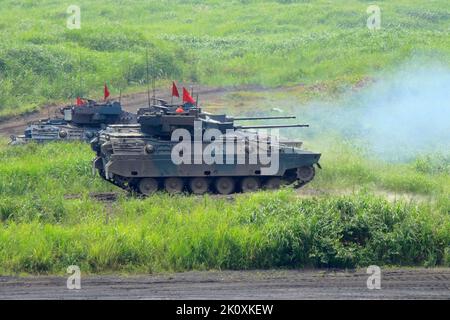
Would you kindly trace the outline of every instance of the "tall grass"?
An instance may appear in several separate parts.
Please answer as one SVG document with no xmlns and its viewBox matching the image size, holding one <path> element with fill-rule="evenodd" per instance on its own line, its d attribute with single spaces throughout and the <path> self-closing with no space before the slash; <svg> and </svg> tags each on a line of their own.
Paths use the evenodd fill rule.
<svg viewBox="0 0 450 320">
<path fill-rule="evenodd" d="M 327 189 L 327 194 L 304 198 L 289 188 L 279 191 L 240 195 L 231 200 L 212 196 L 197 197 L 160 194 L 144 199 L 121 196 L 113 205 L 91 200 L 88 192 L 118 190 L 90 174 L 91 151 L 85 143 L 52 143 L 44 145 L 31 144 L 8 149 L 3 140 L 0 144 L 0 268 L 1 274 L 20 273 L 62 273 L 71 264 L 79 265 L 84 272 L 148 272 L 219 269 L 286 268 L 315 267 L 355 267 L 369 264 L 419 266 L 450 265 L 450 223 L 448 194 L 449 176 L 441 170 L 441 164 L 424 164 L 422 160 L 402 166 L 392 165 L 391 169 L 401 168 L 401 179 L 389 185 L 386 181 L 390 175 L 382 163 L 370 163 L 355 155 L 346 154 L 346 158 L 328 155 L 323 162 L 324 169 L 318 172 L 317 178 L 306 190 Z M 411 201 L 405 200 L 390 201 L 373 193 L 381 188 L 398 192 L 406 191 L 426 196 L 428 200 Z M 422 190 L 408 189 L 417 179 L 425 181 L 431 186 Z M 340 195 L 342 188 L 353 185 L 361 186 L 347 195 Z M 69 194 L 80 194 L 78 199 L 64 197 Z M 435 179 L 447 185 L 441 188 Z"/>
<path fill-rule="evenodd" d="M 437 214 L 425 207 L 400 202 L 393 204 L 379 198 L 364 194 L 318 199 L 299 199 L 289 190 L 238 197 L 233 204 L 224 199 L 205 197 L 201 199 L 160 195 L 144 200 L 123 200 L 110 216 L 89 200 L 77 200 L 65 205 L 90 212 L 82 214 L 78 223 L 45 223 L 36 218 L 28 222 L 15 222 L 13 218 L 4 221 L 0 229 L 0 264 L 3 273 L 27 272 L 32 273 L 63 272 L 68 265 L 77 264 L 86 272 L 130 271 L 149 272 L 218 269 L 288 268 L 311 267 L 345 267 L 366 266 L 370 264 L 420 266 L 450 265 L 449 247 L 450 241 L 450 220 L 448 215 Z"/>
<path fill-rule="evenodd" d="M 448 9 L 445 0 L 433 1 L 406 0 L 380 3 L 382 14 L 382 29 L 378 32 L 370 32 L 366 27 L 368 1 L 353 0 L 337 3 L 326 1 L 218 1 L 214 0 L 192 1 L 133 1 L 132 6 L 128 2 L 107 0 L 95 1 L 81 0 L 77 2 L 81 9 L 81 30 L 66 29 L 67 4 L 45 0 L 36 5 L 29 2 L 6 0 L 0 7 L 0 36 L 0 117 L 25 112 L 45 103 L 65 101 L 79 95 L 101 96 L 101 85 L 108 80 L 114 95 L 121 88 L 130 90 L 146 81 L 144 56 L 147 47 L 152 61 L 152 73 L 162 80 L 175 79 L 196 83 L 216 85 L 261 84 L 271 86 L 291 84 L 300 82 L 310 84 L 326 82 L 332 91 L 344 84 L 353 84 L 381 69 L 387 69 L 414 55 L 424 55 L 448 63 L 450 50 Z M 80 75 L 80 56 L 82 61 Z"/>
</svg>

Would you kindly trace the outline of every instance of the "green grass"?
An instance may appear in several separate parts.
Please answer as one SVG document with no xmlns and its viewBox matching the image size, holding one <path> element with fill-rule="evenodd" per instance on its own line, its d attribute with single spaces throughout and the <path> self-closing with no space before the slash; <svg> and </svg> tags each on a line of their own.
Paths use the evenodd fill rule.
<svg viewBox="0 0 450 320">
<path fill-rule="evenodd" d="M 3 272 L 55 273 L 63 272 L 68 265 L 77 264 L 86 272 L 128 271 L 149 272 L 221 269 L 230 269 L 322 267 L 345 267 L 366 266 L 370 264 L 420 266 L 450 265 L 448 248 L 450 221 L 449 216 L 436 214 L 419 206 L 402 203 L 393 204 L 381 199 L 364 194 L 326 199 L 298 199 L 289 190 L 238 197 L 235 203 L 205 197 L 201 200 L 182 197 L 170 198 L 166 195 L 159 195 L 146 200 L 129 200 L 121 202 L 111 218 L 102 209 L 88 200 L 71 202 L 65 206 L 79 209 L 90 210 L 90 214 L 82 214 L 78 223 L 43 223 L 36 220 L 20 223 L 13 221 L 4 222 L 0 231 L 0 259 Z"/>
<path fill-rule="evenodd" d="M 92 155 L 88 145 L 79 143 L 54 143 L 43 145 L 32 144 L 10 148 L 2 141 L 0 145 L 0 268 L 1 274 L 22 273 L 64 273 L 68 265 L 75 264 L 88 273 L 111 272 L 150 272 L 221 269 L 283 268 L 318 267 L 349 267 L 366 266 L 370 264 L 416 266 L 450 266 L 450 231 L 449 172 L 439 161 L 424 164 L 422 159 L 401 166 L 369 161 L 359 156 L 337 156 L 331 149 L 324 159 L 316 180 L 305 189 L 306 194 L 312 190 L 327 190 L 327 194 L 304 198 L 289 188 L 274 192 L 260 192 L 249 195 L 239 195 L 233 200 L 213 197 L 171 196 L 162 193 L 146 199 L 122 197 L 112 206 L 93 200 L 88 196 L 89 192 L 118 190 L 91 174 L 90 163 Z M 400 194 L 408 192 L 421 197 L 414 200 L 387 201 L 385 197 L 376 195 L 380 189 Z M 80 199 L 64 199 L 67 194 L 80 194 Z M 416 181 L 424 183 L 427 187 L 415 189 Z M 351 192 L 341 194 L 342 190 L 354 188 Z"/>
<path fill-rule="evenodd" d="M 338 138 L 320 126 L 322 114 L 309 115 L 313 131 L 305 132 L 306 147 L 324 153 L 316 179 L 299 193 L 291 189 L 236 196 L 233 201 L 210 196 L 199 197 L 158 195 L 145 199 L 122 197 L 112 206 L 89 198 L 89 192 L 118 191 L 115 187 L 91 175 L 92 152 L 85 143 L 12 146 L 0 139 L 0 273 L 64 273 L 69 264 L 80 265 L 83 272 L 148 272 L 221 269 L 328 267 L 357 267 L 371 264 L 413 266 L 450 266 L 450 171 L 448 154 L 428 154 L 400 163 L 386 162 L 369 156 L 356 142 Z M 63 103 L 79 95 L 101 98 L 103 82 L 107 81 L 113 95 L 118 95 L 120 88 L 129 92 L 143 89 L 146 81 L 146 52 L 148 47 L 152 74 L 156 74 L 158 86 L 169 86 L 170 80 L 213 86 L 258 85 L 284 88 L 265 92 L 239 92 L 226 95 L 213 109 L 226 109 L 230 114 L 252 113 L 251 105 L 258 104 L 257 114 L 279 104 L 295 114 L 302 113 L 297 105 L 318 97 L 334 100 L 343 93 L 406 62 L 414 68 L 427 62 L 450 65 L 450 13 L 446 0 L 426 1 L 412 0 L 378 1 L 382 15 L 382 30 L 372 33 L 366 27 L 368 1 L 354 0 L 344 2 L 287 0 L 269 1 L 236 0 L 148 1 L 78 1 L 82 11 L 82 30 L 69 30 L 65 28 L 69 3 L 46 0 L 39 2 L 5 0 L 0 7 L 0 118 L 28 112 L 48 103 Z"/>
<path fill-rule="evenodd" d="M 409 162 L 395 163 L 375 159 L 363 153 L 350 144 L 335 141 L 332 147 L 322 144 L 316 147 L 320 150 L 325 150 L 321 162 L 324 167 L 316 179 L 315 187 L 331 190 L 355 190 L 368 189 L 372 191 L 381 190 L 400 195 L 404 193 L 435 197 L 448 197 L 450 193 L 450 157 L 437 153 L 420 156 Z"/>
<path fill-rule="evenodd" d="M 100 97 L 103 81 L 109 82 L 113 94 L 117 95 L 120 87 L 131 91 L 145 82 L 145 51 L 147 46 L 153 63 L 151 70 L 158 77 L 160 85 L 165 85 L 167 80 L 174 79 L 189 83 L 221 86 L 243 84 L 256 84 L 269 86 L 286 85 L 299 83 L 322 84 L 331 92 L 350 84 L 354 84 L 413 57 L 436 60 L 448 64 L 450 60 L 450 14 L 446 0 L 429 1 L 409 0 L 376 2 L 381 8 L 382 30 L 371 33 L 366 27 L 368 1 L 356 0 L 336 3 L 328 1 L 219 1 L 215 0 L 195 1 L 133 1 L 132 5 L 125 1 L 100 0 L 95 2 L 84 0 L 77 1 L 81 8 L 81 30 L 66 29 L 67 9 L 69 3 L 46 0 L 38 2 L 5 0 L 0 7 L 0 91 L 0 118 L 26 112 L 46 103 L 67 101 L 80 94 Z M 82 57 L 82 84 L 80 88 L 79 61 Z"/>
</svg>

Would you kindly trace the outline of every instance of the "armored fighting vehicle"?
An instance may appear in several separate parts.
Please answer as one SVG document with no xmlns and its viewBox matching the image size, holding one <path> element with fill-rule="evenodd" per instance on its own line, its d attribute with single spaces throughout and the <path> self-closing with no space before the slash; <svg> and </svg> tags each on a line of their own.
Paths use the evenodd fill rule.
<svg viewBox="0 0 450 320">
<path fill-rule="evenodd" d="M 72 105 L 61 108 L 60 113 L 64 116 L 41 120 L 29 123 L 24 132 L 24 135 L 16 136 L 11 136 L 11 145 L 26 143 L 30 141 L 42 142 L 69 140 L 79 140 L 88 142 L 96 135 L 99 130 L 106 128 L 106 125 L 118 123 L 136 123 L 136 115 L 123 111 L 120 103 L 116 101 L 110 102 L 98 103 L 93 100 L 83 100 L 83 104 L 79 105 Z"/>
<path fill-rule="evenodd" d="M 255 191 L 260 188 L 277 189 L 283 184 L 294 184 L 299 187 L 313 180 L 321 154 L 302 150 L 298 141 L 282 141 L 272 134 L 268 134 L 266 130 L 290 127 L 305 127 L 309 125 L 238 125 L 235 121 L 283 119 L 296 117 L 267 117 L 251 118 L 247 117 L 233 118 L 223 114 L 215 115 L 204 112 L 198 107 L 187 104 L 181 107 L 173 106 L 162 101 L 158 104 L 139 110 L 136 124 L 126 124 L 110 125 L 91 141 L 91 145 L 97 156 L 93 162 L 93 171 L 97 170 L 104 179 L 124 189 L 145 195 L 149 195 L 161 189 L 173 194 L 187 191 L 196 194 L 211 192 L 222 194 Z"/>
</svg>

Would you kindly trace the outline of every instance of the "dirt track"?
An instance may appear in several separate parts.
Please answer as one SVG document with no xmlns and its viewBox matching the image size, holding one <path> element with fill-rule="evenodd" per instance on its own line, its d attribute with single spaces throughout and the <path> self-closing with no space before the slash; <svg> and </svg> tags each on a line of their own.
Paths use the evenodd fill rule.
<svg viewBox="0 0 450 320">
<path fill-rule="evenodd" d="M 67 290 L 65 277 L 0 277 L 0 299 L 165 299 L 289 299 L 450 299 L 450 268 L 444 269 L 392 269 L 382 270 L 381 289 L 368 290 L 366 283 L 369 276 L 364 269 L 352 272 L 320 270 L 308 271 L 283 270 L 279 271 L 236 271 L 214 272 L 193 272 L 164 275 L 126 277 L 122 276 L 96 276 L 82 277 L 80 290 Z"/>
</svg>

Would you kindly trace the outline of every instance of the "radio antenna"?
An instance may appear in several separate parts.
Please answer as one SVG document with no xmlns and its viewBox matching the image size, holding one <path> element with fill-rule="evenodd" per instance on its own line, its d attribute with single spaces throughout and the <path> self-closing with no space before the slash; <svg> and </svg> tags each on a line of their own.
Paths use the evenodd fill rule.
<svg viewBox="0 0 450 320">
<path fill-rule="evenodd" d="M 152 90 L 153 91 L 152 100 L 153 104 L 156 104 L 156 100 L 155 85 L 156 79 L 155 62 L 155 58 L 156 57 L 152 56 Z"/>
<path fill-rule="evenodd" d="M 149 68 L 148 51 L 148 47 L 146 47 L 146 70 L 147 90 L 148 104 L 149 108 L 151 106 L 150 97 L 150 91 L 149 74 Z"/>
</svg>

